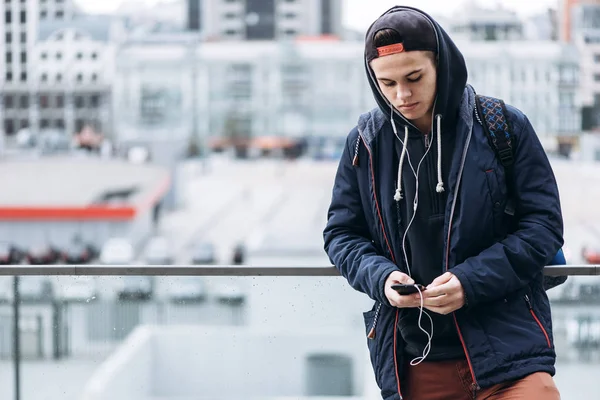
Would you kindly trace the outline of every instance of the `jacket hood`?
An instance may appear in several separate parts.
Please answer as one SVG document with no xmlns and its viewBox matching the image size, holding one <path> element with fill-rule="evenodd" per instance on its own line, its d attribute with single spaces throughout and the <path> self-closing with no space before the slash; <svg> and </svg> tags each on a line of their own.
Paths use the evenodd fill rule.
<svg viewBox="0 0 600 400">
<path fill-rule="evenodd" d="M 390 9 L 374 22 L 367 31 L 366 42 L 371 42 L 375 34 L 384 27 L 393 27 L 394 19 L 392 14 L 397 13 L 416 12 L 425 17 L 432 25 L 436 34 L 437 46 L 437 91 L 433 116 L 442 115 L 442 126 L 445 131 L 452 131 L 458 117 L 459 108 L 467 80 L 467 70 L 463 55 L 449 36 L 435 20 L 423 11 L 415 8 L 403 6 L 397 6 Z M 367 77 L 376 101 L 383 114 L 389 119 L 391 105 L 381 92 L 372 69 L 369 64 L 368 59 L 372 51 L 365 48 L 365 55 L 364 59 Z M 394 108 L 395 116 L 408 125 L 413 125 L 403 115 Z M 381 24 L 382 19 L 386 19 L 386 24 Z M 399 22 L 406 18 L 397 18 Z"/>
</svg>

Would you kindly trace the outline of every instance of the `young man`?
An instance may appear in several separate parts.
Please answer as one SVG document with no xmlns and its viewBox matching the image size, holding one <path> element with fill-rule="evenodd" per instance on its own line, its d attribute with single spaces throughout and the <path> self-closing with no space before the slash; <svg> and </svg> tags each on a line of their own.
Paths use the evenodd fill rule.
<svg viewBox="0 0 600 400">
<path fill-rule="evenodd" d="M 371 358 L 382 398 L 417 400 L 448 399 L 560 399 L 553 380 L 555 357 L 549 301 L 543 287 L 543 269 L 562 246 L 562 218 L 556 181 L 544 151 L 528 119 L 518 110 L 508 105 L 504 111 L 513 131 L 514 172 L 511 183 L 484 130 L 475 105 L 475 92 L 466 84 L 467 72 L 463 56 L 443 29 L 429 15 L 410 7 L 394 7 L 373 23 L 366 36 L 365 61 L 367 77 L 379 107 L 360 117 L 357 127 L 349 134 L 336 177 L 324 237 L 327 255 L 353 287 L 376 300 L 372 310 L 364 314 Z M 392 288 L 393 284 L 424 285 L 418 292 L 402 295 Z M 514 213 L 505 213 L 508 186 L 513 188 Z"/>
</svg>

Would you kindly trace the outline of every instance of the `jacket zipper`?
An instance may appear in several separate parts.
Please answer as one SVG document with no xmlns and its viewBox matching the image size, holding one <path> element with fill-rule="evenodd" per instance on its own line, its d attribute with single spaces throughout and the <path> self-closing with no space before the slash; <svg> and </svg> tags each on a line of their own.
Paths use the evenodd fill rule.
<svg viewBox="0 0 600 400">
<path fill-rule="evenodd" d="M 533 309 L 529 296 L 526 294 L 524 297 L 530 312 L 539 327 L 544 335 L 546 339 L 549 348 L 551 348 L 552 347 L 550 339 L 545 329 L 538 318 Z"/>
<path fill-rule="evenodd" d="M 457 181 L 450 213 L 446 247 L 446 271 L 449 271 L 449 260 L 450 244 L 452 225 L 458 194 L 467 154 L 473 129 L 471 129 L 467 137 L 461 160 Z M 456 317 L 456 313 L 453 313 L 453 317 L 457 330 L 468 364 L 473 381 L 471 386 L 474 400 L 476 397 L 477 391 L 481 389 L 477 382 L 470 356 Z"/>
<path fill-rule="evenodd" d="M 375 179 L 372 154 L 370 149 L 366 144 L 367 142 L 361 137 L 369 154 L 369 167 L 371 174 L 373 189 L 373 198 L 374 196 L 378 217 L 380 222 L 383 235 L 389 252 L 393 262 L 396 264 L 395 257 L 389 242 L 387 236 L 377 197 L 377 193 L 375 183 Z M 397 331 L 396 325 L 397 326 L 399 314 L 399 310 L 396 310 L 396 320 L 394 326 L 394 344 L 393 348 L 394 366 L 397 384 L 397 389 L 400 399 L 402 400 L 403 398 L 401 391 L 396 351 Z M 368 335 L 369 339 L 375 339 L 375 329 L 380 309 L 383 303 L 379 303 L 376 312 L 372 327 L 370 330 Z M 359 137 L 361 133 L 359 130 Z"/>
</svg>

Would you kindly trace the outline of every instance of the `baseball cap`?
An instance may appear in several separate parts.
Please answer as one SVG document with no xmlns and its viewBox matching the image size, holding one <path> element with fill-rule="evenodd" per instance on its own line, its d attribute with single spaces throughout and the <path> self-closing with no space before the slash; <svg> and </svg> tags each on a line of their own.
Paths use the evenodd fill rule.
<svg viewBox="0 0 600 400">
<path fill-rule="evenodd" d="M 399 9 L 388 12 L 375 21 L 371 26 L 366 34 L 365 47 L 365 53 L 366 61 L 369 62 L 376 58 L 387 55 L 408 51 L 427 51 L 438 52 L 436 34 L 432 23 L 422 14 L 416 11 L 408 9 Z M 375 36 L 379 31 L 389 29 L 395 31 L 401 40 L 397 43 L 393 43 L 385 46 L 376 47 L 374 41 Z"/>
</svg>

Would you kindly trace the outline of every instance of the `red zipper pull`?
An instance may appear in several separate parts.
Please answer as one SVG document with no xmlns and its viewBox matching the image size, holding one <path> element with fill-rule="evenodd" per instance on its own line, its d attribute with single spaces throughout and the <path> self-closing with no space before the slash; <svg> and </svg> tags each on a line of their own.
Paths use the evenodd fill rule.
<svg viewBox="0 0 600 400">
<path fill-rule="evenodd" d="M 374 339 L 375 337 L 375 327 L 372 327 L 369 332 L 367 336 L 368 339 Z"/>
</svg>

